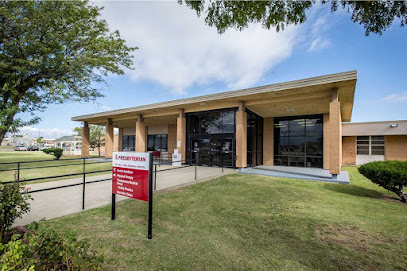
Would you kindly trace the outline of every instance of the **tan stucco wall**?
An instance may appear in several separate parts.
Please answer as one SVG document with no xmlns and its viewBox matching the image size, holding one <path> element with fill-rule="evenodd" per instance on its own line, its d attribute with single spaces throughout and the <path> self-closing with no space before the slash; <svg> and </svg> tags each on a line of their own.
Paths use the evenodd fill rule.
<svg viewBox="0 0 407 271">
<path fill-rule="evenodd" d="M 273 166 L 274 162 L 274 118 L 270 117 L 272 118 L 265 118 L 264 121 L 263 142 L 263 165 L 272 166 Z"/>
<path fill-rule="evenodd" d="M 406 161 L 407 159 L 407 135 L 393 135 L 389 136 L 385 136 L 385 159 L 388 160 L 393 160 Z"/>
<path fill-rule="evenodd" d="M 173 153 L 175 148 L 176 148 L 177 134 L 177 126 L 174 124 L 169 124 L 168 127 L 168 132 L 167 143 L 168 153 L 171 154 Z"/>
<path fill-rule="evenodd" d="M 153 135 L 168 134 L 168 126 L 167 124 L 164 124 L 160 125 L 149 125 L 148 128 L 148 135 Z"/>
<path fill-rule="evenodd" d="M 123 135 L 126 136 L 131 135 L 135 135 L 135 127 L 136 126 L 132 127 L 123 128 Z"/>
<path fill-rule="evenodd" d="M 354 136 L 347 137 L 346 135 L 346 137 L 342 137 L 342 165 L 356 165 L 356 137 Z"/>
</svg>

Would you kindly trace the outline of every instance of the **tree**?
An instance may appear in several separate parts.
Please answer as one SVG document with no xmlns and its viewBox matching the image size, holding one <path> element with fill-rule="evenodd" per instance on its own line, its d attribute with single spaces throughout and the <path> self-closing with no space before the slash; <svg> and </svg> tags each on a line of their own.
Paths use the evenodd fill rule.
<svg viewBox="0 0 407 271">
<path fill-rule="evenodd" d="M 94 148 L 98 148 L 98 154 L 100 157 L 100 149 L 102 145 L 103 143 L 104 145 L 105 129 L 103 126 L 95 125 L 90 125 L 90 127 L 89 144 Z"/>
<path fill-rule="evenodd" d="M 80 127 L 75 127 L 73 130 L 73 135 L 76 136 L 82 136 L 82 128 Z"/>
<path fill-rule="evenodd" d="M 10 184 L 4 184 L 0 182 L 0 242 L 4 242 L 4 236 L 6 231 L 10 229 L 14 222 L 17 218 L 21 218 L 24 214 L 29 212 L 30 208 L 30 203 L 28 202 L 31 198 L 24 186 L 22 186 L 20 182 L 16 180 Z"/>
<path fill-rule="evenodd" d="M 105 128 L 103 126 L 97 125 L 92 125 L 92 124 L 88 126 L 90 131 L 89 136 L 89 143 L 90 147 L 97 148 L 98 148 L 98 153 L 100 157 L 100 148 L 104 143 L 105 132 Z M 82 136 L 82 128 L 80 127 L 76 127 L 72 130 L 74 131 L 74 135 L 81 136 Z"/>
<path fill-rule="evenodd" d="M 306 12 L 317 1 L 212 1 L 205 5 L 205 0 L 196 1 L 184 0 L 187 6 L 196 11 L 197 15 L 199 16 L 205 13 L 205 21 L 207 25 L 216 27 L 220 35 L 230 28 L 234 28 L 241 31 L 248 27 L 249 23 L 260 23 L 267 29 L 274 27 L 277 31 L 284 30 L 285 26 L 301 24 L 307 20 Z M 365 29 L 365 35 L 367 36 L 371 33 L 381 34 L 390 27 L 394 20 L 399 19 L 401 26 L 405 26 L 407 22 L 407 6 L 406 1 L 331 1 L 331 11 L 334 12 L 341 6 L 350 13 L 352 22 L 361 24 Z M 326 4 L 330 1 L 322 1 L 322 4 Z M 182 4 L 182 0 L 177 1 Z"/>
<path fill-rule="evenodd" d="M 41 120 L 35 115 L 35 111 L 43 111 L 49 103 L 63 103 L 67 101 L 91 101 L 102 96 L 101 90 L 105 84 L 105 76 L 109 74 L 124 74 L 123 68 L 132 69 L 132 58 L 131 54 L 136 48 L 127 46 L 118 31 L 110 32 L 106 21 L 99 18 L 101 8 L 91 5 L 86 1 L 0 1 L 0 145 L 7 132 L 17 132 L 19 127 L 37 123 Z M 27 121 L 17 118 L 15 114 L 29 112 L 33 118 Z"/>
<path fill-rule="evenodd" d="M 374 162 L 366 163 L 358 168 L 359 172 L 367 178 L 373 182 L 384 188 L 397 194 L 403 202 L 407 202 L 407 193 L 403 191 L 403 187 L 407 186 L 407 161 L 376 161 Z"/>
<path fill-rule="evenodd" d="M 38 143 L 36 144 L 41 144 L 43 140 L 43 137 L 38 137 L 36 141 Z"/>
</svg>

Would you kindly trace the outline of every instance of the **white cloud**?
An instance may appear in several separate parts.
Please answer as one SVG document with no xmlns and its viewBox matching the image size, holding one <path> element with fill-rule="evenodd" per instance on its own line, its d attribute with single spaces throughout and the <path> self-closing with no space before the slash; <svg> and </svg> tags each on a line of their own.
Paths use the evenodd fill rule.
<svg viewBox="0 0 407 271">
<path fill-rule="evenodd" d="M 398 102 L 407 101 L 407 91 L 400 93 L 394 93 L 387 96 L 382 99 L 383 101 L 388 102 Z"/>
<path fill-rule="evenodd" d="M 105 110 L 111 110 L 112 108 L 108 106 L 104 105 L 99 105 L 99 107 L 98 105 L 99 109 L 107 111 Z"/>
<path fill-rule="evenodd" d="M 111 30 L 119 30 L 122 36 L 130 45 L 140 47 L 135 53 L 135 71 L 128 71 L 133 80 L 146 80 L 156 82 L 170 89 L 172 93 L 179 95 L 185 94 L 188 88 L 196 84 L 204 85 L 209 83 L 218 82 L 226 83 L 229 88 L 243 88 L 255 84 L 269 69 L 274 67 L 290 56 L 299 37 L 301 27 L 289 27 L 277 34 L 274 30 L 265 30 L 259 25 L 253 25 L 241 32 L 233 30 L 229 30 L 220 36 L 215 29 L 204 24 L 204 17 L 198 18 L 194 12 L 184 5 L 180 5 L 175 2 L 102 2 L 105 8 L 102 14 L 109 24 Z"/>
<path fill-rule="evenodd" d="M 320 37 L 318 37 L 312 41 L 308 51 L 312 52 L 314 51 L 321 50 L 327 48 L 331 45 L 331 43 L 328 39 L 324 39 Z"/>
<path fill-rule="evenodd" d="M 325 49 L 331 46 L 331 41 L 326 37 L 326 33 L 329 29 L 330 28 L 330 24 L 328 20 L 327 15 L 321 15 L 323 16 L 319 16 L 313 24 L 311 28 L 311 39 L 312 41 L 308 49 L 309 52 L 313 52 Z M 321 13 L 320 11 L 319 14 Z M 317 16 L 319 15 L 314 15 Z"/>
<path fill-rule="evenodd" d="M 69 129 L 60 129 L 56 128 L 48 129 L 44 129 L 36 128 L 31 126 L 27 126 L 19 129 L 19 132 L 16 134 L 24 135 L 22 134 L 27 134 L 29 137 L 36 138 L 40 136 L 44 138 L 50 139 L 54 139 L 58 138 L 62 136 L 68 136 L 73 134 L 73 131 Z"/>
</svg>

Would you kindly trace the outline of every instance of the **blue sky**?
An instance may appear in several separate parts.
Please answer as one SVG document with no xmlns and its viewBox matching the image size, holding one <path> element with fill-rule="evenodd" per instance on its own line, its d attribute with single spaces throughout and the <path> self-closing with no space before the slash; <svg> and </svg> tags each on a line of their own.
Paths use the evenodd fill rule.
<svg viewBox="0 0 407 271">
<path fill-rule="evenodd" d="M 317 6 L 308 12 L 308 21 L 300 26 L 291 26 L 279 33 L 263 29 L 258 25 L 252 25 L 242 33 L 231 29 L 222 35 L 217 34 L 216 30 L 205 25 L 202 18 L 198 18 L 193 11 L 174 2 L 97 2 L 105 7 L 102 15 L 108 22 L 111 30 L 119 30 L 122 36 L 129 44 L 141 48 L 134 53 L 135 71 L 127 71 L 125 76 L 111 76 L 106 78 L 111 88 L 103 93 L 106 95 L 95 103 L 70 103 L 62 105 L 52 105 L 45 111 L 37 114 L 43 119 L 39 125 L 21 128 L 21 133 L 37 136 L 40 130 L 42 136 L 51 138 L 71 134 L 71 130 L 81 124 L 70 121 L 72 116 L 195 96 L 304 78 L 352 70 L 358 70 L 358 77 L 352 118 L 352 122 L 407 119 L 407 55 L 405 51 L 407 47 L 407 28 L 401 28 L 397 22 L 381 36 L 374 34 L 366 37 L 362 26 L 350 22 L 350 14 L 344 11 L 331 13 L 328 6 Z"/>
</svg>

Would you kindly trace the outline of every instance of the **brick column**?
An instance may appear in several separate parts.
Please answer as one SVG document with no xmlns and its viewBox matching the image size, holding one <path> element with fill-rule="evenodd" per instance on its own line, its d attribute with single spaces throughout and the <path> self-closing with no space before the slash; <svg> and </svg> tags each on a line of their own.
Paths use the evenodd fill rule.
<svg viewBox="0 0 407 271">
<path fill-rule="evenodd" d="M 247 114 L 245 111 L 245 105 L 244 101 L 240 101 L 239 109 L 236 113 L 236 154 L 237 158 L 236 163 L 236 167 L 240 168 L 244 168 L 247 167 Z"/>
<path fill-rule="evenodd" d="M 274 165 L 274 119 L 275 118 L 272 117 L 268 118 L 264 118 L 263 139 L 263 165 L 272 166 Z"/>
<path fill-rule="evenodd" d="M 147 150 L 147 138 L 146 127 L 145 125 L 143 116 L 140 114 L 136 123 L 135 144 L 135 151 L 138 152 L 146 152 Z"/>
<path fill-rule="evenodd" d="M 123 128 L 119 128 L 118 139 L 118 151 L 122 151 L 123 149 Z"/>
<path fill-rule="evenodd" d="M 113 152 L 113 136 L 114 138 L 113 131 L 113 124 L 112 119 L 108 118 L 106 123 L 105 140 L 105 158 L 112 158 Z"/>
<path fill-rule="evenodd" d="M 87 121 L 84 121 L 82 129 L 82 137 L 81 152 L 81 156 L 85 158 L 89 157 L 89 138 L 90 132 L 89 125 Z"/>
<path fill-rule="evenodd" d="M 186 120 L 185 116 L 184 109 L 180 109 L 179 116 L 177 119 L 177 143 L 176 147 L 181 155 L 181 160 L 185 160 L 186 158 Z"/>
<path fill-rule="evenodd" d="M 330 129 L 329 122 L 329 113 L 327 113 L 323 115 L 323 169 L 328 169 L 330 168 L 329 159 L 329 133 Z"/>
<path fill-rule="evenodd" d="M 330 167 L 329 168 L 330 172 L 333 176 L 331 177 L 336 178 L 338 174 L 340 174 L 341 169 L 342 149 L 342 134 L 341 127 L 342 129 L 341 112 L 340 103 L 338 99 L 337 89 L 333 89 L 333 98 L 329 108 L 330 112 L 329 113 L 329 133 L 328 137 L 329 143 L 329 163 Z"/>
</svg>

